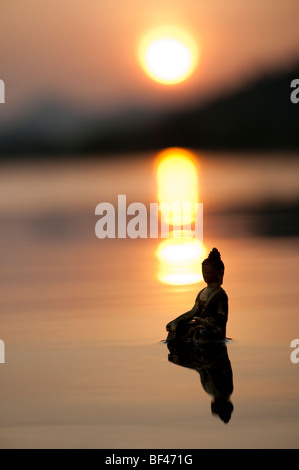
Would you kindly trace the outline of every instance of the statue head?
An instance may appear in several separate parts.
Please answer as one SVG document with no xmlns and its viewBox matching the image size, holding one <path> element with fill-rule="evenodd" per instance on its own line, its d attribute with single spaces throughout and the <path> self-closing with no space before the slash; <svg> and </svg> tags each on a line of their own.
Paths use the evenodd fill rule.
<svg viewBox="0 0 299 470">
<path fill-rule="evenodd" d="M 221 256 L 219 252 L 216 248 L 213 248 L 208 257 L 202 263 L 202 269 L 203 277 L 205 281 L 208 285 L 211 284 L 217 284 L 221 285 L 223 282 L 224 269 L 224 265 L 221 259 Z"/>
</svg>

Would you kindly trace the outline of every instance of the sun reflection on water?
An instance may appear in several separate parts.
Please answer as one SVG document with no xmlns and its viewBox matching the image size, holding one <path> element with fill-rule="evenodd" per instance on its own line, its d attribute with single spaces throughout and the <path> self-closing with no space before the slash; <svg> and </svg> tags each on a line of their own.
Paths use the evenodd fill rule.
<svg viewBox="0 0 299 470">
<path fill-rule="evenodd" d="M 206 257 L 207 251 L 202 242 L 194 237 L 191 237 L 186 234 L 179 238 L 169 238 L 159 243 L 156 251 L 156 255 L 159 261 L 159 265 L 157 277 L 163 283 L 175 285 L 185 285 L 197 283 L 202 281 L 201 262 Z"/>
<path fill-rule="evenodd" d="M 157 275 L 158 280 L 164 283 L 174 285 L 183 285 L 194 284 L 202 281 L 201 263 L 206 256 L 207 251 L 204 246 L 202 240 L 195 237 L 195 232 L 192 232 L 187 226 L 193 223 L 197 215 L 196 210 L 188 212 L 182 210 L 179 215 L 176 213 L 168 214 L 166 222 L 171 224 L 174 228 L 170 232 L 170 237 L 160 242 L 155 253 L 159 263 Z M 176 148 L 169 148 L 159 153 L 157 157 L 157 194 L 159 203 L 178 204 L 182 206 L 187 203 L 194 205 L 199 202 L 199 192 L 197 163 L 194 154 L 184 149 Z"/>
<path fill-rule="evenodd" d="M 169 148 L 158 153 L 157 158 L 157 167 L 156 171 L 157 185 L 157 197 L 159 203 L 176 204 L 182 205 L 186 203 L 194 205 L 199 202 L 199 190 L 197 164 L 194 154 L 184 149 L 178 148 Z M 186 224 L 193 222 L 196 216 L 195 210 L 188 214 L 188 210 L 181 215 L 173 214 L 173 218 L 170 222 L 176 225 L 181 223 Z M 164 220 L 169 224 L 169 217 Z"/>
</svg>

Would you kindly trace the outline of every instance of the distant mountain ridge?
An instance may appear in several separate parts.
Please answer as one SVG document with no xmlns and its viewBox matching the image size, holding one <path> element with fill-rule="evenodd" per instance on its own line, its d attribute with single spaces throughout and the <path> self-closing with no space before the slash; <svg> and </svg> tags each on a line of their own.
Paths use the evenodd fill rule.
<svg viewBox="0 0 299 470">
<path fill-rule="evenodd" d="M 99 115 L 89 115 L 52 103 L 36 109 L 30 114 L 17 121 L 9 130 L 0 130 L 0 156 L 17 155 L 17 156 L 36 155 L 54 156 L 58 155 L 124 153 L 159 149 L 171 146 L 179 146 L 197 149 L 236 149 L 265 150 L 274 149 L 299 150 L 299 104 L 292 103 L 290 97 L 292 90 L 290 86 L 292 80 L 299 77 L 299 62 L 285 71 L 265 75 L 237 90 L 232 91 L 203 104 L 195 101 L 194 107 L 183 110 L 173 111 L 169 114 L 139 110 L 132 110 L 106 119 Z"/>
</svg>

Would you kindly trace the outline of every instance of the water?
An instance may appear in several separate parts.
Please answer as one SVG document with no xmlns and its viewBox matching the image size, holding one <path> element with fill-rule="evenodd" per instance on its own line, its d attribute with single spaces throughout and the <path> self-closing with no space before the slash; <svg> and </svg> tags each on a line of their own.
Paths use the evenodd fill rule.
<svg viewBox="0 0 299 470">
<path fill-rule="evenodd" d="M 291 340 L 299 337 L 297 273 L 299 262 L 298 239 L 254 237 L 250 234 L 223 236 L 205 236 L 204 243 L 208 248 L 219 247 L 226 267 L 224 286 L 229 298 L 228 342 L 227 350 L 233 374 L 232 415 L 227 424 L 211 413 L 212 396 L 204 390 L 198 371 L 169 362 L 167 345 L 160 341 L 166 337 L 165 324 L 191 307 L 198 291 L 204 285 L 174 286 L 161 283 L 157 277 L 159 266 L 155 253 L 160 240 L 98 240 L 94 233 L 96 203 L 111 200 L 118 194 L 126 194 L 131 201 L 155 201 L 155 184 L 151 157 L 140 161 L 68 164 L 29 165 L 22 167 L 6 166 L 1 173 L 1 203 L 2 237 L 0 279 L 0 337 L 5 341 L 6 363 L 0 365 L 1 388 L 0 444 L 1 448 L 218 448 L 297 448 L 299 415 L 299 365 L 290 362 Z M 281 197 L 290 197 L 297 190 L 292 182 L 296 161 L 289 165 L 290 181 L 281 182 L 282 161 L 278 160 L 275 178 L 275 164 L 271 171 L 271 181 L 260 187 L 258 195 L 268 197 L 278 181 Z M 222 205 L 234 200 L 236 191 L 213 189 L 211 183 L 208 188 L 203 185 L 204 202 Z M 201 179 L 220 181 L 224 170 L 216 160 L 201 156 Z M 253 182 L 255 169 L 247 158 L 238 163 L 227 157 L 223 166 L 241 170 L 251 168 Z M 263 162 L 259 161 L 255 171 L 259 174 Z M 258 198 L 256 185 L 251 198 Z M 245 198 L 250 201 L 248 189 Z"/>
</svg>

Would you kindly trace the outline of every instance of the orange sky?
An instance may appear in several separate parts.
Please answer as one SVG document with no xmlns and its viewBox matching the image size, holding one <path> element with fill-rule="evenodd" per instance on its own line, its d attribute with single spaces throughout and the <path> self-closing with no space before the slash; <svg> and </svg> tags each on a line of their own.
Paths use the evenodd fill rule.
<svg viewBox="0 0 299 470">
<path fill-rule="evenodd" d="M 94 105 L 97 109 L 118 108 L 128 104 L 152 103 L 168 105 L 192 98 L 211 90 L 221 91 L 222 87 L 256 73 L 260 70 L 294 57 L 299 49 L 298 0 L 252 0 L 248 3 L 237 0 L 210 0 L 206 3 L 195 0 L 125 0 L 25 0 L 1 0 L 0 76 L 6 83 L 6 105 L 0 111 L 2 115 L 19 108 L 24 104 L 48 95 L 68 100 L 75 104 L 90 106 Z M 202 51 L 199 67 L 191 78 L 180 85 L 169 87 L 155 83 L 145 76 L 138 63 L 136 55 L 139 40 L 146 31 L 162 23 L 172 23 L 185 29 L 194 37 Z"/>
</svg>

